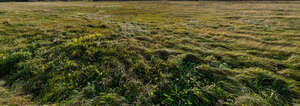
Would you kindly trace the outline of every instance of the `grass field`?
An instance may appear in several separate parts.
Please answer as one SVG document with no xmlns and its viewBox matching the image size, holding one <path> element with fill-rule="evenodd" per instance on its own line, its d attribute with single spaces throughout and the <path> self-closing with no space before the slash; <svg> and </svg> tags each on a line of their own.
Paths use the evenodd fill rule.
<svg viewBox="0 0 300 106">
<path fill-rule="evenodd" d="M 0 3 L 0 77 L 6 81 L 5 88 L 0 88 L 0 103 L 9 104 L 12 99 L 2 95 L 6 88 L 12 89 L 20 88 L 23 94 L 32 96 L 17 96 L 18 100 L 13 104 L 29 104 L 33 102 L 41 104 L 100 105 L 106 104 L 113 105 L 127 104 L 140 105 L 232 105 L 266 106 L 270 105 L 274 106 L 295 105 L 300 102 L 300 2 L 208 2 L 203 1 L 199 2 L 46 2 L 24 3 Z M 29 97 L 34 99 L 28 101 Z"/>
</svg>

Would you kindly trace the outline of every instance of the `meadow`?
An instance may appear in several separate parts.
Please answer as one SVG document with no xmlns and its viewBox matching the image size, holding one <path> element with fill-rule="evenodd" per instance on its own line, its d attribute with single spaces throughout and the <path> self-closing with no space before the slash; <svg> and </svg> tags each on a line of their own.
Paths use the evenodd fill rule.
<svg viewBox="0 0 300 106">
<path fill-rule="evenodd" d="M 51 104 L 84 105 L 218 105 L 280 106 L 300 104 L 300 2 L 236 2 L 196 1 L 173 2 L 167 1 L 156 2 L 146 1 L 137 1 L 133 2 L 18 2 L 12 2 L 0 3 L 0 104 L 8 105 Z"/>
</svg>

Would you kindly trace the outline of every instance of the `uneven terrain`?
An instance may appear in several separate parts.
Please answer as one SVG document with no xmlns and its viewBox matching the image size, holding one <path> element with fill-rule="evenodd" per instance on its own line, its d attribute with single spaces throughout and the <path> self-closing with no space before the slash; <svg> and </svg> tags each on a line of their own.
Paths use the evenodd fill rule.
<svg viewBox="0 0 300 106">
<path fill-rule="evenodd" d="M 23 103 L 50 104 L 95 105 L 118 105 L 122 104 L 143 105 L 242 105 L 271 106 L 295 105 L 300 103 L 300 2 L 208 2 L 203 1 L 199 2 L 46 2 L 24 3 L 0 3 L 0 78 L 3 79 L 0 90 L 0 103 L 9 103 L 22 105 Z M 21 101 L 13 102 L 9 99 L 2 99 L 5 91 L 9 95 L 19 95 L 12 92 L 15 88 L 21 89 L 22 94 L 17 96 Z"/>
</svg>

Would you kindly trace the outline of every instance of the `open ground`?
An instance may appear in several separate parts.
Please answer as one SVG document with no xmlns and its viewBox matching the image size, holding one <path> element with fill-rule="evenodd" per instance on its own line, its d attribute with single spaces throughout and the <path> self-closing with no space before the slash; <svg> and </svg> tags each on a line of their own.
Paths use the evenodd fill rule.
<svg viewBox="0 0 300 106">
<path fill-rule="evenodd" d="M 145 105 L 234 105 L 295 105 L 300 102 L 300 2 L 217 2 L 213 1 L 153 2 L 68 2 L 0 3 L 0 76 L 6 83 L 0 84 L 6 88 L 0 87 L 0 103 L 10 104 L 12 100 L 17 104 L 59 104 L 88 105 L 103 104 L 118 105 L 122 104 Z M 7 92 L 7 96 L 12 94 L 13 89 L 19 89 L 22 95 L 12 98 L 6 98 L 2 92 Z"/>
</svg>

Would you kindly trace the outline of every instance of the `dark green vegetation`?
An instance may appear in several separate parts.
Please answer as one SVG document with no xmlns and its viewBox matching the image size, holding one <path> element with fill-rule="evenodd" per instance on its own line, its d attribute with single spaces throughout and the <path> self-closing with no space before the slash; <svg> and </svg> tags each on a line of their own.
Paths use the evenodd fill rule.
<svg viewBox="0 0 300 106">
<path fill-rule="evenodd" d="M 156 104 L 177 105 L 215 105 L 219 104 L 238 105 L 244 104 L 261 106 L 270 105 L 291 105 L 299 103 L 300 93 L 300 2 L 196 2 L 75 2 L 69 3 L 60 2 L 56 3 L 0 3 L 0 9 L 0 60 L 0 76 L 7 81 L 6 85 L 13 87 L 20 87 L 27 93 L 32 95 L 34 101 L 44 104 L 107 104 L 116 105 L 121 104 L 150 105 Z"/>
</svg>

